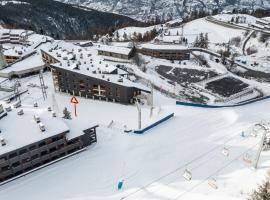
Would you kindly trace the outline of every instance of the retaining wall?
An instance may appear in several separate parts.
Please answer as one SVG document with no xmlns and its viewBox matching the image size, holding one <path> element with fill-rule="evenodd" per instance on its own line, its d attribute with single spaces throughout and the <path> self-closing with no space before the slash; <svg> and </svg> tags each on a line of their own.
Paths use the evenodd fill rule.
<svg viewBox="0 0 270 200">
<path fill-rule="evenodd" d="M 270 99 L 270 96 L 266 96 L 264 97 L 258 98 L 253 100 L 247 101 L 240 103 L 232 105 L 213 105 L 199 104 L 186 102 L 176 101 L 176 105 L 190 106 L 193 107 L 210 108 L 220 108 L 233 107 L 237 107 L 246 105 L 254 103 L 260 101 L 268 99 Z"/>
<path fill-rule="evenodd" d="M 138 134 L 142 134 L 147 131 L 153 128 L 166 121 L 173 117 L 174 117 L 174 113 L 173 113 L 169 115 L 168 115 L 165 117 L 156 122 L 155 122 L 144 128 L 139 130 L 134 130 L 134 133 Z"/>
</svg>

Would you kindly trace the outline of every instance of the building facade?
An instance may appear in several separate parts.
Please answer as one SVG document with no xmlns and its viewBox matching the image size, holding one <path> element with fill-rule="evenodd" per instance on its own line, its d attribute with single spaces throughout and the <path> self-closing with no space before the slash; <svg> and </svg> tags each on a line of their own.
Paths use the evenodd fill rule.
<svg viewBox="0 0 270 200">
<path fill-rule="evenodd" d="M 136 96 L 141 94 L 142 91 L 149 93 L 149 91 L 140 89 L 140 88 L 126 86 L 112 82 L 111 82 L 109 78 L 105 79 L 101 79 L 78 73 L 51 65 L 51 69 L 55 88 L 56 91 L 65 92 L 76 96 L 80 96 L 88 98 L 108 101 L 117 102 L 121 103 L 126 104 L 134 103 Z M 118 80 L 120 84 L 123 80 L 123 78 L 119 77 Z M 113 75 L 116 76 L 118 75 Z"/>
<path fill-rule="evenodd" d="M 135 53 L 135 49 L 134 47 L 132 48 L 117 47 L 111 46 L 105 46 L 97 49 L 98 51 L 98 55 L 106 56 L 111 57 L 122 59 L 126 59 L 127 60 L 133 57 L 134 57 Z"/>
<path fill-rule="evenodd" d="M 76 137 L 69 140 L 67 135 L 69 131 L 63 132 L 42 140 L 12 151 L 4 154 L 0 155 L 0 184 L 3 182 L 27 172 L 58 159 L 68 155 L 77 151 L 96 142 L 97 142 L 96 133 L 96 126 L 83 130 L 84 134 Z"/>
<path fill-rule="evenodd" d="M 182 50 L 172 49 L 157 49 L 145 48 L 141 48 L 136 50 L 143 55 L 145 55 L 162 59 L 173 60 L 189 60 L 190 58 L 190 51 L 188 50 L 180 49 Z"/>
</svg>

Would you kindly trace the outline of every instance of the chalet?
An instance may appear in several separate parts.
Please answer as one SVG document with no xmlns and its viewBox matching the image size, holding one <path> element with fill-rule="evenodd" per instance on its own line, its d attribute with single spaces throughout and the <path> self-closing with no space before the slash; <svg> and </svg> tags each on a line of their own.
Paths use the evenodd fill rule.
<svg viewBox="0 0 270 200">
<path fill-rule="evenodd" d="M 2 45 L 0 45 L 0 69 L 4 68 L 5 66 L 6 68 L 6 62 L 3 54 Z"/>
<path fill-rule="evenodd" d="M 180 45 L 167 45 L 149 44 L 144 44 L 136 50 L 138 51 L 138 52 L 148 56 L 164 59 L 173 60 L 189 60 L 190 58 L 190 52 L 187 48 L 187 47 Z"/>
<path fill-rule="evenodd" d="M 15 46 L 17 47 L 8 48 L 10 49 L 5 49 L 3 52 L 4 58 L 7 64 L 11 64 L 23 59 L 27 58 L 29 56 L 33 55 L 36 51 L 31 48 L 22 46 Z"/>
<path fill-rule="evenodd" d="M 88 51 L 78 48 L 74 45 L 71 49 L 62 48 L 60 47 L 46 51 L 42 49 L 42 57 L 45 63 L 47 63 L 51 69 L 55 88 L 56 91 L 65 92 L 77 96 L 82 96 L 88 98 L 108 101 L 117 102 L 125 104 L 134 103 L 136 98 L 143 92 L 150 93 L 149 89 L 128 79 L 128 73 L 104 61 L 98 56 L 92 56 Z"/>
<path fill-rule="evenodd" d="M 270 25 L 270 21 L 269 21 L 262 19 L 257 18 L 256 20 L 256 24 L 259 24 L 264 26 L 267 25 L 269 26 Z"/>
<path fill-rule="evenodd" d="M 76 44 L 82 47 L 89 47 L 93 46 L 93 42 L 91 41 L 83 41 L 85 42 L 80 42 Z"/>
<path fill-rule="evenodd" d="M 18 115 L 16 110 L 9 110 L 8 114 L 0 120 L 1 126 L 0 151 L 0 185 L 10 181 L 11 180 L 27 174 L 40 168 L 76 153 L 80 152 L 90 145 L 97 141 L 96 132 L 97 125 L 86 124 L 78 125 L 76 119 L 66 120 L 56 116 L 51 112 L 44 109 L 35 108 L 29 109 L 29 107 L 24 110 L 22 106 L 23 111 L 21 115 Z M 33 119 L 38 115 L 39 121 Z M 14 126 L 14 121 L 16 121 L 16 126 Z M 77 126 L 76 130 L 72 129 Z"/>
<path fill-rule="evenodd" d="M 98 55 L 107 56 L 116 58 L 125 59 L 129 59 L 133 57 L 135 53 L 135 48 L 118 47 L 114 46 L 102 45 L 103 46 L 99 46 L 98 51 Z"/>
<path fill-rule="evenodd" d="M 27 44 L 27 37 L 35 33 L 33 31 L 29 31 L 21 29 L 1 29 L 0 32 L 0 43 L 4 43 L 21 44 Z"/>
</svg>

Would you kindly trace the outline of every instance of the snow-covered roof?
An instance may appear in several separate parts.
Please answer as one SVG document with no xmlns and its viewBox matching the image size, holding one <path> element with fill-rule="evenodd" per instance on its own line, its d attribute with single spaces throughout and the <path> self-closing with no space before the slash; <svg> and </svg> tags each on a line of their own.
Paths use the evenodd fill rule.
<svg viewBox="0 0 270 200">
<path fill-rule="evenodd" d="M 40 54 L 38 53 L 36 53 L 20 61 L 13 64 L 8 67 L 1 70 L 0 71 L 0 77 L 2 74 L 17 73 L 24 72 L 25 70 L 29 70 L 33 69 L 40 68 L 45 65 L 42 59 Z"/>
<path fill-rule="evenodd" d="M 125 55 L 129 55 L 131 53 L 132 49 L 132 48 L 119 47 L 106 45 L 101 45 L 96 49 L 99 51 L 111 52 L 113 53 Z"/>
<path fill-rule="evenodd" d="M 87 120 L 82 120 L 78 118 L 75 117 L 70 120 L 68 119 L 64 119 L 64 123 L 69 127 L 70 131 L 67 135 L 67 139 L 70 140 L 84 134 L 84 132 L 83 131 L 88 129 L 90 128 L 97 127 L 98 125 L 90 121 L 88 122 L 85 121 Z M 81 131 L 78 131 L 79 130 Z"/>
<path fill-rule="evenodd" d="M 265 20 L 263 19 L 257 18 L 256 21 L 264 24 L 269 25 L 270 23 L 270 21 Z"/>
<path fill-rule="evenodd" d="M 4 50 L 3 53 L 5 56 L 9 56 L 22 57 L 29 55 L 35 52 L 35 49 L 31 47 L 27 47 L 20 45 L 16 45 L 18 46 L 15 46 L 11 48 Z"/>
<path fill-rule="evenodd" d="M 141 85 L 133 82 L 125 78 L 120 76 L 118 72 L 118 68 L 108 62 L 104 61 L 103 58 L 97 55 L 92 51 L 92 53 L 84 48 L 68 43 L 62 42 L 58 42 L 54 48 L 50 48 L 50 50 L 43 50 L 48 54 L 52 56 L 60 62 L 51 65 L 52 66 L 75 72 L 81 74 L 98 79 L 111 82 L 120 85 L 128 87 L 135 87 L 145 91 L 151 92 L 148 88 Z M 117 74 L 114 73 L 117 72 Z M 118 80 L 121 79 L 121 81 Z"/>
<path fill-rule="evenodd" d="M 10 113 L 9 111 L 7 116 L 1 119 L 1 135 L 6 141 L 6 146 L 0 146 L 0 155 L 14 150 L 22 147 L 36 142 L 64 132 L 69 131 L 68 126 L 64 123 L 62 119 L 57 117 L 52 117 L 52 113 L 46 109 L 29 107 L 24 106 L 18 109 L 13 109 Z M 34 119 L 34 115 L 38 115 L 40 117 L 41 121 L 44 125 L 46 130 L 43 133 L 40 129 L 38 123 Z M 23 115 L 18 115 L 16 111 L 23 109 L 24 113 Z"/>
</svg>

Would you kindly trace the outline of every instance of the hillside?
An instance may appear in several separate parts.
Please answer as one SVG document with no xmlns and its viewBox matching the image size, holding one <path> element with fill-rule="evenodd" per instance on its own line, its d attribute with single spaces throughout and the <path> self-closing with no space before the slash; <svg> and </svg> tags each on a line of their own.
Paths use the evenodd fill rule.
<svg viewBox="0 0 270 200">
<path fill-rule="evenodd" d="M 245 8 L 249 9 L 258 8 L 262 8 L 269 9 L 270 5 L 269 1 L 267 0 L 250 1 L 246 0 L 188 0 L 177 0 L 179 1 L 171 0 L 108 0 L 58 0 L 66 3 L 77 4 L 85 6 L 99 10 L 104 11 L 122 14 L 131 17 L 135 19 L 146 20 L 152 17 L 158 16 L 162 19 L 182 17 L 190 14 L 190 11 L 193 11 L 195 7 L 197 10 L 202 9 L 206 11 L 212 11 L 216 9 L 221 10 L 231 10 L 235 8 L 241 9 Z"/>
<path fill-rule="evenodd" d="M 90 10 L 90 11 L 72 7 L 71 5 L 61 3 L 50 0 L 46 1 L 40 0 L 23 0 L 21 1 L 2 1 L 0 5 L 0 24 L 3 24 L 9 27 L 29 29 L 39 32 L 61 39 L 80 39 L 89 38 L 100 30 L 110 27 L 118 26 L 120 27 L 126 24 L 133 25 L 141 25 L 143 24 L 127 17 L 114 14 L 101 12 L 94 10 Z"/>
</svg>

